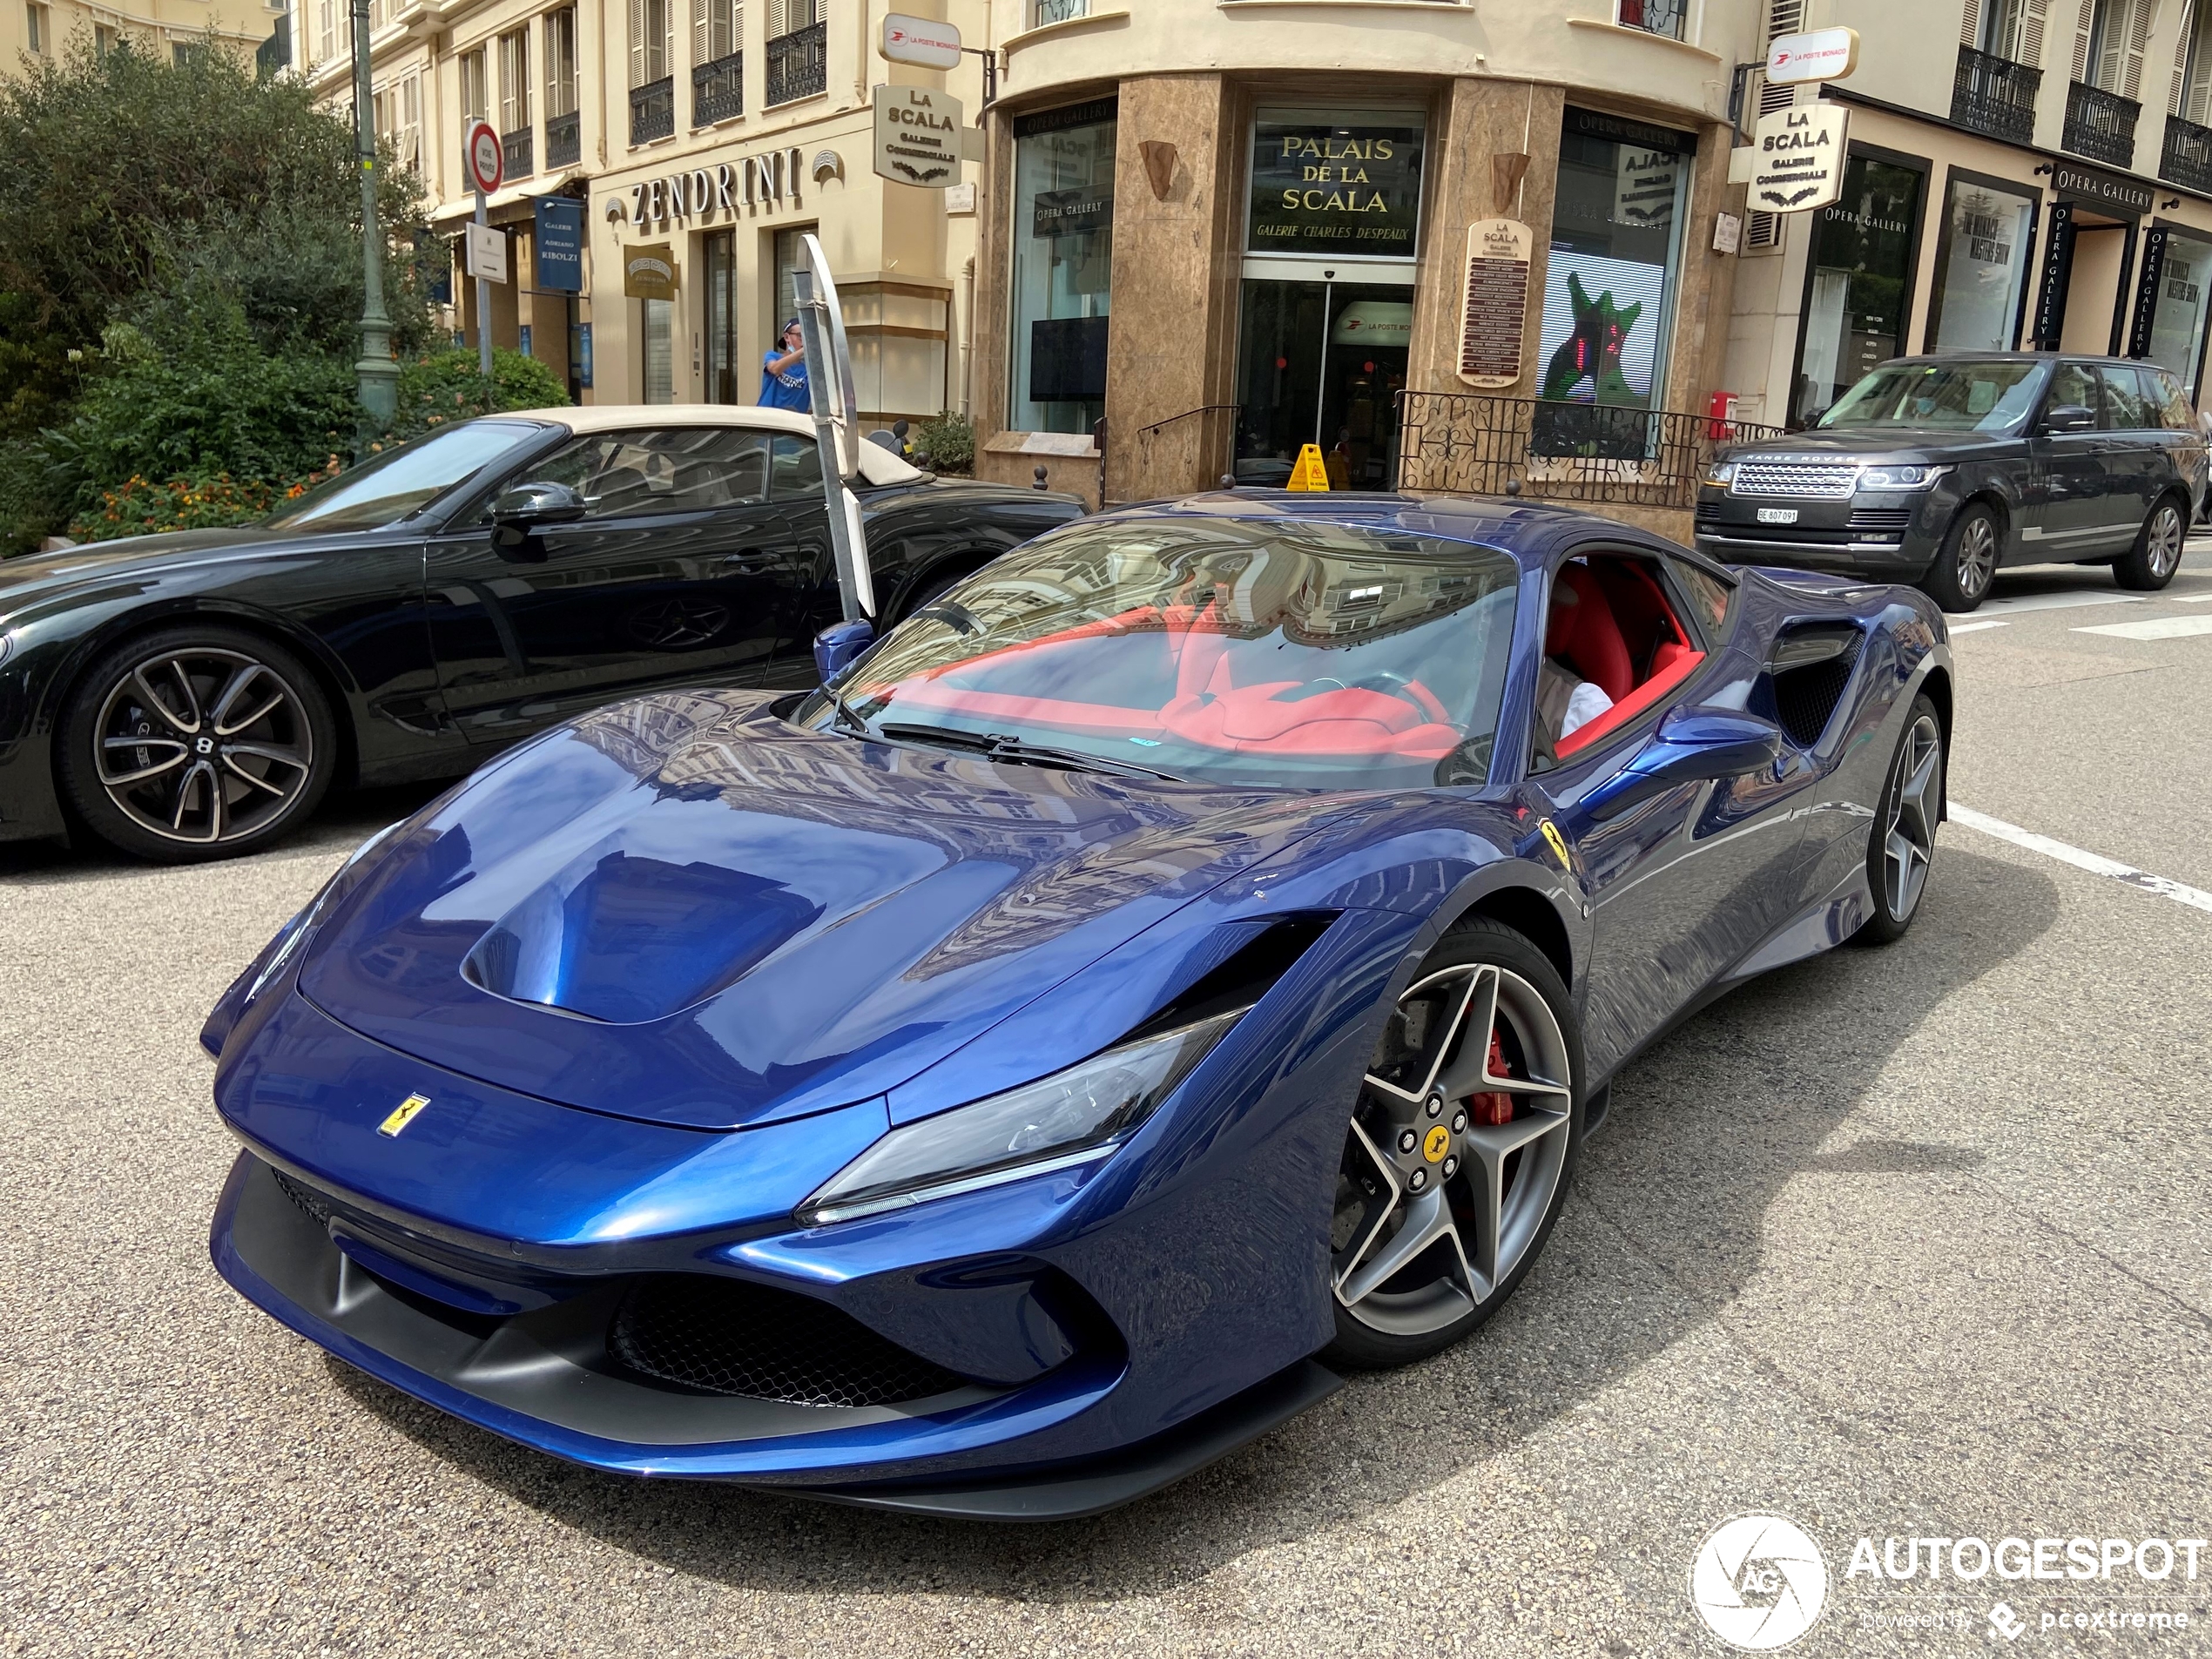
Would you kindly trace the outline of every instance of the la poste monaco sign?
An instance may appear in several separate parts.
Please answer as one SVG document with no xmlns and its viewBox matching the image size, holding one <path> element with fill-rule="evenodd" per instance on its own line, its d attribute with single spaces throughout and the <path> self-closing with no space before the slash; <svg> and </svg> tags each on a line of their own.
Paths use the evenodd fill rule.
<svg viewBox="0 0 2212 1659">
<path fill-rule="evenodd" d="M 894 12 L 885 17 L 878 51 L 887 61 L 945 71 L 958 67 L 961 54 L 961 38 L 956 25 Z"/>
<path fill-rule="evenodd" d="M 1787 212 L 1811 211 L 1833 203 L 1839 195 L 1844 164 L 1848 112 L 1842 105 L 1814 105 L 1777 110 L 1761 117 L 1756 128 L 1750 180 L 1749 206 L 1757 212 Z"/>
<path fill-rule="evenodd" d="M 1858 35 L 1854 29 L 1840 27 L 1778 36 L 1771 42 L 1766 63 L 1766 78 L 1770 84 L 1785 84 L 1845 78 L 1854 71 L 1858 51 Z"/>
</svg>

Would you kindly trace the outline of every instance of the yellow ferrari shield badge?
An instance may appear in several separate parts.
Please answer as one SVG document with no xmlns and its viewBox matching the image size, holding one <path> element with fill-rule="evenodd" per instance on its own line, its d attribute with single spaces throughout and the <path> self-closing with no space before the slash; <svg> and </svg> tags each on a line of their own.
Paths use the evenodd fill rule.
<svg viewBox="0 0 2212 1659">
<path fill-rule="evenodd" d="M 377 1133 L 388 1137 L 396 1137 L 430 1103 L 429 1098 L 418 1094 L 410 1096 L 398 1105 L 379 1125 Z"/>
<path fill-rule="evenodd" d="M 1541 821 L 1540 827 L 1544 839 L 1564 868 L 1571 873 L 1573 867 L 1568 846 L 1553 820 L 1547 819 Z"/>
<path fill-rule="evenodd" d="M 1431 1163 L 1440 1162 L 1447 1152 L 1450 1143 L 1450 1132 L 1443 1124 L 1438 1124 L 1429 1129 L 1423 1143 L 1422 1149 L 1424 1158 Z"/>
</svg>

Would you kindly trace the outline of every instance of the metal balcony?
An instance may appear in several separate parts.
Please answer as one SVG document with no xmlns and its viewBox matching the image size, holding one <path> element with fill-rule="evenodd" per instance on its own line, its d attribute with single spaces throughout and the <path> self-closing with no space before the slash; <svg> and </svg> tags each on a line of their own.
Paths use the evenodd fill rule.
<svg viewBox="0 0 2212 1659">
<path fill-rule="evenodd" d="M 672 135 L 675 126 L 674 78 L 669 77 L 630 90 L 630 142 L 633 146 Z"/>
<path fill-rule="evenodd" d="M 2141 106 L 2136 102 L 2081 83 L 2070 84 L 2060 147 L 2073 153 L 2122 168 L 2133 166 L 2135 127 Z"/>
<path fill-rule="evenodd" d="M 2159 176 L 2167 181 L 2193 190 L 2212 193 L 2212 129 L 2189 122 L 2170 114 L 2166 120 Z"/>
<path fill-rule="evenodd" d="M 529 176 L 534 171 L 534 135 L 532 127 L 525 126 L 502 135 L 505 177 L 510 179 Z"/>
<path fill-rule="evenodd" d="M 555 169 L 577 165 L 581 156 L 579 112 L 572 111 L 565 114 L 548 117 L 545 123 L 546 163 L 549 168 Z"/>
<path fill-rule="evenodd" d="M 826 88 L 826 22 L 819 22 L 766 41 L 765 103 L 771 106 L 824 92 Z"/>
<path fill-rule="evenodd" d="M 1951 111 L 1953 123 L 2000 139 L 2025 145 L 2033 141 L 2035 102 L 2040 82 L 2041 70 L 1963 45 L 1959 48 Z"/>
<path fill-rule="evenodd" d="M 724 57 L 693 67 L 693 126 L 701 128 L 743 114 L 742 52 L 733 52 Z"/>
</svg>

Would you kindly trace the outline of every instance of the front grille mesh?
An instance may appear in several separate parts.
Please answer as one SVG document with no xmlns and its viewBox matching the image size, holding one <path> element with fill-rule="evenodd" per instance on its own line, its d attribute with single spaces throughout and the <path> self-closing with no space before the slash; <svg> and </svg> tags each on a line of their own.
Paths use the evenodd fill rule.
<svg viewBox="0 0 2212 1659">
<path fill-rule="evenodd" d="M 1849 498 L 1855 491 L 1859 469 L 1856 464 L 1757 462 L 1738 462 L 1731 485 L 1731 494 L 1741 496 L 1763 496 L 1841 500 Z"/>
<path fill-rule="evenodd" d="M 907 1402 L 965 1386 L 966 1380 L 894 1344 L 840 1310 L 812 1298 L 738 1281 L 701 1275 L 664 1275 L 644 1278 L 625 1296 L 609 1335 L 613 1357 L 634 1371 L 685 1388 L 815 1406 L 861 1407 Z"/>
<path fill-rule="evenodd" d="M 270 1171 L 279 1187 L 293 1203 L 319 1225 L 327 1224 L 333 1212 L 329 1201 L 317 1190 L 270 1165 Z"/>
<path fill-rule="evenodd" d="M 1848 650 L 1824 660 L 1775 674 L 1774 691 L 1777 718 L 1792 742 L 1803 748 L 1811 749 L 1824 734 L 1848 684 L 1860 649 L 1860 640 L 1853 638 Z"/>
<path fill-rule="evenodd" d="M 1857 508 L 1850 515 L 1849 524 L 1852 529 L 1894 532 L 1903 532 L 1910 528 L 1914 514 L 1911 508 Z"/>
</svg>

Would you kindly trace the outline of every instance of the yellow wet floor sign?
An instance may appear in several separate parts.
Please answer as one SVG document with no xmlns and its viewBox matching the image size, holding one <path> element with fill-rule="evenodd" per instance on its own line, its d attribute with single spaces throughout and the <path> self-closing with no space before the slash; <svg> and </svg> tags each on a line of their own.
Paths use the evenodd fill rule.
<svg viewBox="0 0 2212 1659">
<path fill-rule="evenodd" d="M 1328 491 L 1330 488 L 1327 472 L 1322 454 L 1318 445 L 1308 443 L 1302 447 L 1285 487 L 1293 491 Z"/>
</svg>

